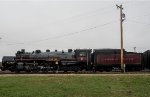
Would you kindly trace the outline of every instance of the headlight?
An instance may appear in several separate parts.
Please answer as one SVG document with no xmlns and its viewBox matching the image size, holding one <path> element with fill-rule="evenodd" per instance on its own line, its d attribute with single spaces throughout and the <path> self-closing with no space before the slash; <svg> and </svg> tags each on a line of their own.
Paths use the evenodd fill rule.
<svg viewBox="0 0 150 97">
<path fill-rule="evenodd" d="M 57 60 L 55 63 L 56 64 L 58 64 Z"/>
</svg>

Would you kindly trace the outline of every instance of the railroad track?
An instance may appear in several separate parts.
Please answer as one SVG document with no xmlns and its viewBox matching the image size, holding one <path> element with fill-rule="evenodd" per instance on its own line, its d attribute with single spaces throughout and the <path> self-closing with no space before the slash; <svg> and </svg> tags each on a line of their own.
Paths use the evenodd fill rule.
<svg viewBox="0 0 150 97">
<path fill-rule="evenodd" d="M 7 71 L 0 71 L 0 75 L 5 74 L 150 74 L 150 71 L 146 71 L 134 72 L 124 72 L 126 73 L 118 72 L 94 72 L 88 71 L 74 72 L 71 71 L 67 72 L 60 71 L 58 72 L 19 72 L 19 73 Z"/>
</svg>

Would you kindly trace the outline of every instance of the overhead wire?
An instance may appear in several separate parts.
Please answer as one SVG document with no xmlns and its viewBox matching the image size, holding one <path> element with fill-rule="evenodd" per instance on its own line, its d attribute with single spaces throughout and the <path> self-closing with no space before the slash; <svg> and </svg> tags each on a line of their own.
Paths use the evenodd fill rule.
<svg viewBox="0 0 150 97">
<path fill-rule="evenodd" d="M 128 18 L 126 19 L 127 20 L 127 22 L 132 22 L 137 24 L 147 25 L 147 26 L 150 26 L 150 23 L 141 22 L 141 21 L 135 19 L 135 18 Z M 148 14 L 144 16 L 147 16 Z M 149 15 L 150 15 L 150 14 Z"/>
<path fill-rule="evenodd" d="M 99 9 L 94 10 L 84 13 L 73 16 L 63 20 L 61 21 L 65 21 L 69 19 L 82 18 L 83 16 L 85 20 L 85 16 L 91 16 L 94 12 L 94 14 L 98 12 L 100 12 L 97 14 L 102 15 L 106 14 L 104 13 L 109 13 L 109 11 L 111 12 L 114 7 L 115 8 L 116 7 L 114 3 L 113 3 L 109 4 L 109 5 L 102 8 L 97 8 Z M 124 2 L 120 3 L 122 4 L 129 4 L 132 2 L 130 1 L 126 1 Z M 111 9 L 112 10 L 109 10 L 107 9 Z"/>
<path fill-rule="evenodd" d="M 108 6 L 94 10 L 86 13 L 74 16 L 69 18 L 70 19 L 77 18 L 75 17 L 80 17 L 80 18 L 86 15 L 86 16 L 90 14 L 91 16 L 91 13 L 101 12 L 99 11 L 104 9 L 106 10 L 104 11 L 102 11 L 101 14 L 102 14 L 106 13 L 104 12 L 107 11 L 106 9 L 109 9 L 113 7 L 109 5 L 110 6 Z M 5 43 L 9 43 L 6 45 L 17 45 L 26 44 L 23 42 L 15 42 L 9 41 L 5 41 Z M 36 40 L 39 41 L 44 41 L 42 40 Z M 68 19 L 63 19 L 66 20 Z M 43 39 L 46 40 L 48 39 Z M 30 41 L 33 42 L 35 41 Z M 111 3 L 111 5 L 112 5 L 112 4 Z M 4 41 L 3 40 L 3 42 L 4 42 Z"/>
<path fill-rule="evenodd" d="M 16 42 L 8 41 L 0 40 L 1 46 L 4 45 L 23 45 L 25 43 L 21 42 Z"/>
<path fill-rule="evenodd" d="M 141 24 L 149 26 L 150 24 L 150 23 L 147 23 L 139 21 L 140 20 L 142 19 L 139 19 L 146 16 L 150 16 L 150 13 L 146 13 L 148 14 L 143 14 L 138 16 L 128 17 L 126 19 L 127 22 L 133 22 L 131 23 Z M 140 4 L 141 6 L 141 3 Z M 141 14 L 141 13 L 140 12 L 140 14 Z M 137 21 L 137 19 L 138 19 L 138 20 Z"/>
<path fill-rule="evenodd" d="M 109 5 L 101 8 L 100 8 L 87 12 L 76 15 L 73 16 L 62 20 L 63 21 L 59 20 L 62 21 L 60 22 L 65 21 L 69 19 L 79 18 L 84 17 L 90 15 L 92 15 L 92 13 L 96 13 L 101 11 L 102 15 L 104 12 L 102 10 L 108 11 L 106 10 L 109 9 L 113 8 L 112 4 Z"/>
<path fill-rule="evenodd" d="M 130 17 L 126 18 L 129 19 L 133 19 L 134 17 L 134 19 L 143 17 L 148 16 L 150 16 L 150 13 L 147 14 L 138 16 Z"/>
<path fill-rule="evenodd" d="M 136 23 L 141 24 L 142 24 L 150 26 L 150 23 L 147 23 L 135 20 L 130 19 L 127 21 Z"/>
<path fill-rule="evenodd" d="M 65 37 L 71 36 L 75 34 L 77 34 L 91 30 L 98 28 L 103 27 L 110 24 L 116 23 L 116 22 L 120 20 L 114 20 L 100 25 L 92 26 L 94 27 L 89 27 L 85 29 L 78 31 L 70 33 L 68 33 L 60 35 L 53 37 L 48 38 L 35 41 L 31 41 L 24 43 L 8 44 L 11 45 L 17 45 L 30 44 L 36 43 L 44 41 L 53 39 L 57 39 Z"/>
<path fill-rule="evenodd" d="M 51 39 L 54 39 L 63 37 L 73 35 L 78 33 L 83 32 L 94 29 L 100 27 L 98 26 L 93 26 L 95 27 L 90 27 L 86 29 L 79 31 L 71 33 L 69 33 L 61 35 L 54 37 L 52 37 L 40 40 L 32 41 L 25 43 L 27 42 L 13 42 L 7 41 L 7 43 L 10 43 L 6 45 L 21 45 L 30 43 L 34 43 L 44 41 Z M 104 10 L 105 9 L 107 11 L 106 9 L 114 8 L 112 6 L 112 4 L 108 5 L 108 6 L 98 9 L 85 13 L 74 16 L 69 18 L 70 19 L 72 19 L 78 17 L 82 17 L 86 15 L 87 17 L 87 15 L 91 15 L 91 13 L 95 13 L 101 11 L 99 10 Z M 104 26 L 110 23 L 106 23 L 99 26 Z M 123 2 L 122 4 L 131 3 L 129 2 Z M 102 14 L 106 13 L 104 12 L 106 11 L 102 12 L 100 13 Z M 66 20 L 68 19 L 63 19 Z"/>
<path fill-rule="evenodd" d="M 59 38 L 60 38 L 72 35 L 76 34 L 87 31 L 98 28 L 103 27 L 110 24 L 115 23 L 117 20 L 113 20 L 115 21 L 112 21 L 99 25 L 91 27 L 89 27 L 85 29 L 78 31 L 70 33 L 64 34 L 59 36 L 53 37 L 54 39 Z M 48 38 L 41 41 L 52 39 L 53 38 Z M 118 21 L 119 21 L 120 20 L 118 20 Z"/>
<path fill-rule="evenodd" d="M 85 19 L 85 15 L 86 17 L 89 16 L 93 16 L 93 14 L 98 13 L 100 15 L 105 15 L 103 14 L 108 13 L 112 11 L 112 10 L 113 7 L 111 3 L 110 5 L 100 8 L 87 12 L 86 12 L 79 14 L 66 18 L 58 20 L 55 21 L 47 25 L 51 25 L 51 26 L 56 24 L 56 25 L 64 23 L 67 23 L 70 22 L 68 23 L 79 20 L 83 19 L 81 20 Z M 107 10 L 110 9 L 111 9 L 111 10 Z"/>
</svg>

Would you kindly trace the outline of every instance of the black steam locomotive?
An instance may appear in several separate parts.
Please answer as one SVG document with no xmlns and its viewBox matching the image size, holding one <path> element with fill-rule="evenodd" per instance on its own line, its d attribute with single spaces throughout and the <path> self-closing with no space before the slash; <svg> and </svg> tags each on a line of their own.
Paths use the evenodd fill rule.
<svg viewBox="0 0 150 97">
<path fill-rule="evenodd" d="M 25 52 L 25 50 L 23 48 L 22 50 L 17 52 L 16 55 L 17 56 L 4 56 L 2 60 L 2 65 L 1 70 L 6 71 L 4 70 L 9 70 L 13 72 L 15 71 L 16 72 L 24 71 L 29 72 L 37 72 L 41 71 L 46 72 L 51 71 L 55 72 L 62 71 L 68 72 L 66 71 L 75 71 L 75 72 L 84 70 L 85 71 L 110 71 L 118 69 L 119 70 L 121 69 L 120 60 L 121 62 L 120 55 L 120 49 L 77 49 L 73 51 L 72 49 L 68 49 L 68 52 L 62 51 L 58 51 L 56 50 L 51 52 L 50 50 L 46 50 L 46 52 L 42 52 L 39 50 L 33 51 L 32 53 L 30 52 Z M 150 69 L 150 52 L 149 50 L 143 53 L 128 52 L 124 50 L 124 64 L 126 71 L 138 71 L 146 69 Z"/>
</svg>

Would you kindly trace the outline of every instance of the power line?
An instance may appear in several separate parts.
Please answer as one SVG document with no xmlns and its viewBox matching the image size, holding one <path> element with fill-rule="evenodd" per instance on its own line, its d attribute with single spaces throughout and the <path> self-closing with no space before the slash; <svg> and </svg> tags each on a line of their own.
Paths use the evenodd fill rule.
<svg viewBox="0 0 150 97">
<path fill-rule="evenodd" d="M 134 19 L 143 17 L 148 16 L 150 16 L 150 13 L 147 14 L 138 16 L 130 17 L 126 18 L 129 19 L 133 19 L 134 17 Z"/>
<path fill-rule="evenodd" d="M 93 13 L 99 12 L 99 11 L 106 10 L 106 9 L 110 9 L 114 7 L 109 5 L 109 6 L 106 6 L 107 7 L 100 8 L 92 11 L 94 11 L 86 12 L 86 13 L 83 13 L 75 16 L 73 16 L 69 18 L 76 18 L 76 17 L 81 17 L 86 15 L 91 15 Z M 112 4 L 111 4 L 112 5 Z M 102 13 L 103 13 L 103 12 Z"/>
<path fill-rule="evenodd" d="M 25 43 L 21 43 L 21 42 L 4 41 L 4 40 L 1 40 L 1 43 L 5 43 L 4 45 L 21 45 Z M 6 44 L 6 43 L 8 43 Z M 2 45 L 2 44 L 1 45 Z"/>
<path fill-rule="evenodd" d="M 67 19 L 82 18 L 83 17 L 92 15 L 94 13 L 100 12 L 99 15 L 104 15 L 104 13 L 108 13 L 108 11 L 112 11 L 113 8 L 114 8 L 114 3 L 113 3 L 107 6 L 102 8 L 96 9 L 98 9 L 70 17 L 66 19 L 61 20 L 61 23 L 62 21 L 66 21 Z M 127 2 L 122 2 L 122 4 L 128 4 L 128 3 L 131 3 L 130 1 L 127 1 Z M 112 9 L 107 11 L 107 9 Z M 101 11 L 101 12 L 100 12 Z M 85 18 L 84 19 L 85 19 Z"/>
<path fill-rule="evenodd" d="M 42 40 L 32 41 L 35 42 L 39 42 L 52 39 L 56 39 L 64 37 L 71 36 L 75 34 L 76 34 L 87 31 L 98 28 L 103 27 L 110 24 L 114 23 L 118 20 L 113 20 L 115 21 L 111 21 L 104 24 L 95 26 L 93 27 L 89 27 L 83 30 L 78 31 L 74 32 L 61 35 L 53 37 L 47 38 Z M 31 42 L 30 41 L 30 43 L 31 43 Z"/>
<path fill-rule="evenodd" d="M 119 20 L 115 20 L 113 21 L 112 21 L 99 25 L 91 27 L 89 27 L 85 29 L 78 31 L 74 32 L 61 35 L 57 36 L 44 39 L 40 40 L 32 41 L 21 43 L 7 44 L 10 45 L 17 45 L 30 44 L 44 41 L 48 40 L 61 38 L 64 37 L 70 36 L 84 32 L 98 28 L 103 27 L 110 24 L 115 23 Z"/>
<path fill-rule="evenodd" d="M 21 43 L 13 42 L 14 43 L 2 41 L 0 42 L 6 43 L 8 44 L 0 44 L 3 45 L 23 45 L 25 43 Z"/>
<path fill-rule="evenodd" d="M 113 5 L 114 3 L 111 4 L 107 6 L 99 9 L 97 9 L 86 13 L 80 14 L 69 18 L 69 19 L 76 18 L 76 17 L 81 17 L 86 15 L 91 15 L 91 13 L 95 13 L 101 11 L 102 10 L 114 8 L 111 5 Z M 90 28 L 89 29 L 86 29 L 78 32 L 70 33 L 69 34 L 60 35 L 61 36 L 51 37 L 51 39 L 54 39 L 58 37 L 58 38 L 62 36 L 64 37 L 64 36 L 67 36 L 67 35 L 69 36 L 73 34 L 75 34 L 80 32 L 83 32 L 88 30 L 97 28 L 97 26 L 96 27 Z M 10 44 L 7 45 L 22 45 L 22 44 L 26 44 L 26 43 L 18 43 L 18 42 L 14 42 L 12 43 L 12 42 L 9 42 Z M 47 38 L 48 39 L 38 40 L 38 41 L 31 41 L 32 43 L 35 43 L 35 42 L 45 41 L 45 40 L 49 40 L 50 38 Z M 122 4 L 130 3 L 130 2 L 123 2 Z M 101 13 L 104 14 L 104 12 Z M 64 20 L 67 20 L 67 19 L 64 19 Z M 7 41 L 8 42 L 8 41 Z"/>
<path fill-rule="evenodd" d="M 108 13 L 112 11 L 112 9 L 113 7 L 109 5 L 110 6 L 108 6 L 101 8 L 91 11 L 84 13 L 76 15 L 73 16 L 65 19 L 59 20 L 55 22 L 51 23 L 54 24 L 65 23 L 70 22 L 68 23 L 75 21 L 77 21 L 78 18 L 78 20 L 81 19 L 79 20 L 83 19 L 81 20 L 86 19 L 85 16 L 87 17 L 88 16 L 93 16 L 93 12 L 94 13 L 100 12 L 97 14 L 101 15 L 105 15 L 103 14 Z M 111 10 L 107 10 L 110 9 L 111 9 Z M 111 3 L 111 5 L 112 5 L 112 4 Z M 48 25 L 49 25 L 49 24 L 48 23 Z"/>
<path fill-rule="evenodd" d="M 78 18 L 76 17 L 80 18 L 86 15 L 91 15 L 93 13 L 100 12 L 100 11 L 105 9 L 106 10 L 101 12 L 102 15 L 107 12 L 111 10 L 106 11 L 108 10 L 106 9 L 112 9 L 114 7 L 111 7 L 110 5 L 108 6 L 94 10 L 86 13 L 84 13 L 70 17 L 71 18 L 67 18 L 69 19 Z M 20 42 L 22 43 L 18 42 L 7 41 L 3 41 L 3 42 L 8 43 L 10 43 L 6 45 L 19 45 L 26 44 L 24 43 Z M 62 21 L 68 20 L 66 19 L 62 20 L 61 21 L 62 24 Z M 40 42 L 38 41 L 31 41 L 34 42 Z M 47 40 L 49 39 L 45 39 L 43 40 Z M 41 41 L 43 41 L 42 39 Z M 112 4 L 111 3 L 111 5 L 112 5 Z M 55 23 L 55 22 L 54 21 L 54 23 Z"/>
<path fill-rule="evenodd" d="M 143 22 L 135 20 L 130 19 L 127 21 L 136 23 L 141 24 L 142 24 L 150 26 L 150 24 L 148 23 Z"/>
</svg>

